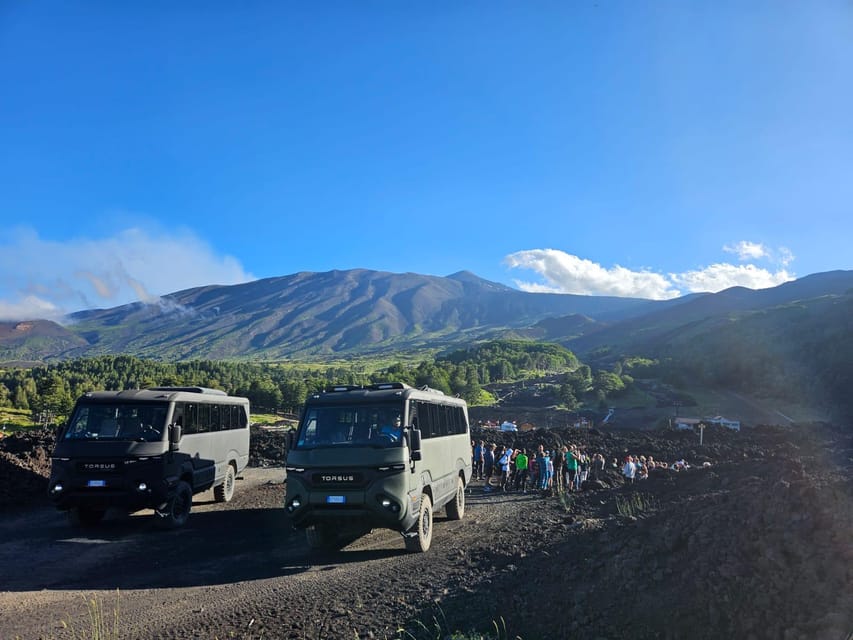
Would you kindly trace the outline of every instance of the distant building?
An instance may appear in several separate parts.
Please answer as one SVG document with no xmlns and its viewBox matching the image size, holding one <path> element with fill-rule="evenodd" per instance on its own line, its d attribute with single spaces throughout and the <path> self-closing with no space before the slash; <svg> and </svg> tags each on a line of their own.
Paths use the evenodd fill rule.
<svg viewBox="0 0 853 640">
<path fill-rule="evenodd" d="M 740 421 L 730 420 L 721 416 L 699 418 L 677 417 L 673 418 L 675 428 L 679 430 L 696 430 L 700 423 L 706 426 L 715 425 L 722 426 L 735 431 L 740 431 L 741 425 Z"/>
<path fill-rule="evenodd" d="M 680 430 L 695 430 L 699 423 L 703 422 L 703 420 L 698 418 L 676 417 L 674 420 L 675 429 Z"/>
<path fill-rule="evenodd" d="M 712 418 L 707 418 L 703 421 L 707 424 L 714 424 L 728 428 L 736 431 L 740 431 L 741 425 L 740 421 L 732 420 L 727 419 L 721 416 L 716 416 Z"/>
</svg>

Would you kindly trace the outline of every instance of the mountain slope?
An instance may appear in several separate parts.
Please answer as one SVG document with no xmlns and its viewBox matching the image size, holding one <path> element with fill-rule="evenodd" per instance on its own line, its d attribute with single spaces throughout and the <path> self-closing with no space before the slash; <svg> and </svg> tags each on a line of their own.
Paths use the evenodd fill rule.
<svg viewBox="0 0 853 640">
<path fill-rule="evenodd" d="M 759 335 L 776 335 L 774 324 L 794 327 L 780 339 L 798 342 L 796 327 L 785 307 L 800 305 L 812 309 L 823 299 L 834 300 L 853 290 L 853 271 L 817 274 L 770 289 L 754 291 L 738 287 L 715 294 L 696 294 L 666 301 L 521 292 L 464 271 L 444 277 L 359 270 L 301 273 L 229 286 L 210 285 L 173 293 L 152 304 L 137 303 L 74 314 L 68 327 L 43 321 L 0 324 L 0 360 L 45 360 L 105 354 L 126 354 L 172 360 L 201 359 L 267 359 L 340 357 L 465 346 L 478 339 L 503 335 L 561 342 L 586 359 L 603 364 L 622 355 L 681 358 L 680 353 L 700 358 L 690 346 L 702 344 L 721 352 L 719 341 L 735 341 L 731 328 L 760 313 L 767 315 Z M 834 335 L 832 326 L 821 327 L 821 313 L 809 315 L 815 331 Z M 838 313 L 826 315 L 838 323 Z"/>
<path fill-rule="evenodd" d="M 659 360 L 666 375 L 678 385 L 707 385 L 822 407 L 829 414 L 841 419 L 853 418 L 853 396 L 848 392 L 853 384 L 853 272 L 831 272 L 811 276 L 770 289 L 754 291 L 743 288 L 734 288 L 715 294 L 707 294 L 673 307 L 623 321 L 564 343 L 583 359 L 600 367 L 627 356 L 641 356 Z"/>
<path fill-rule="evenodd" d="M 0 322 L 0 353 L 5 361 L 39 361 L 49 357 L 88 346 L 86 340 L 67 328 L 54 322 L 43 320 L 35 320 L 24 322 Z"/>
<path fill-rule="evenodd" d="M 74 313 L 70 329 L 88 343 L 69 356 L 120 353 L 174 359 L 206 358 L 217 359 L 253 357 L 271 359 L 299 356 L 320 356 L 443 347 L 482 336 L 501 328 L 526 327 L 547 317 L 578 313 L 593 317 L 622 318 L 641 313 L 662 303 L 639 299 L 528 293 L 484 280 L 467 271 L 445 277 L 358 270 L 302 273 L 229 286 L 206 286 L 169 294 L 154 305 L 137 303 L 109 309 Z"/>
<path fill-rule="evenodd" d="M 841 419 L 853 418 L 853 396 L 849 393 L 853 382 L 853 293 L 822 296 L 738 314 L 727 321 L 694 333 L 689 340 L 680 336 L 659 353 L 671 370 L 679 372 L 685 379 L 749 393 L 824 406 L 827 412 Z"/>
<path fill-rule="evenodd" d="M 742 287 L 734 287 L 715 294 L 703 294 L 682 298 L 680 304 L 652 309 L 649 313 L 625 319 L 593 332 L 589 332 L 567 343 L 578 354 L 607 353 L 612 360 L 620 356 L 640 354 L 655 357 L 665 352 L 671 345 L 690 341 L 695 337 L 727 326 L 736 318 L 747 312 L 773 308 L 827 296 L 841 296 L 853 290 L 853 271 L 834 271 L 809 276 L 768 289 L 753 290 Z"/>
</svg>

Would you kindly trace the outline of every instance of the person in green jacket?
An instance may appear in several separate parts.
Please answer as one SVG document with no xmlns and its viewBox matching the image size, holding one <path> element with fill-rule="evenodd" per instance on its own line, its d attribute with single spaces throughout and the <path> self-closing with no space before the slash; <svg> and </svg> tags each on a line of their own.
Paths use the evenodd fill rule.
<svg viewBox="0 0 853 640">
<path fill-rule="evenodd" d="M 571 491 L 576 491 L 576 481 L 578 477 L 579 467 L 579 453 L 573 446 L 565 455 L 565 467 L 567 479 L 566 486 L 566 490 Z"/>
<path fill-rule="evenodd" d="M 516 455 L 515 460 L 516 473 L 515 478 L 515 490 L 517 491 L 521 487 L 523 493 L 526 493 L 528 474 L 529 459 L 524 448 Z"/>
</svg>

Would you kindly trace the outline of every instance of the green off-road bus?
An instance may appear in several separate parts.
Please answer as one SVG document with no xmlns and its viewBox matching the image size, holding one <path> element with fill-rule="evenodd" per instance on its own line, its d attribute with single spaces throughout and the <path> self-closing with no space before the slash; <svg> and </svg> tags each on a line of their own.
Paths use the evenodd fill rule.
<svg viewBox="0 0 853 640">
<path fill-rule="evenodd" d="M 432 539 L 434 510 L 444 508 L 449 519 L 462 519 L 465 508 L 465 489 L 471 478 L 471 443 L 466 402 L 426 387 L 417 390 L 402 383 L 384 383 L 367 386 L 334 386 L 308 398 L 288 456 L 285 506 L 295 527 L 304 529 L 311 548 L 339 548 L 374 528 L 387 528 L 401 532 L 409 551 L 427 551 Z"/>
<path fill-rule="evenodd" d="M 188 519 L 194 494 L 213 488 L 216 501 L 229 502 L 233 495 L 236 477 L 248 464 L 250 438 L 249 421 L 250 406 L 248 398 L 228 396 L 224 391 L 200 387 L 156 387 L 147 389 L 88 392 L 78 399 L 68 422 L 59 433 L 52 457 L 49 495 L 57 508 L 68 512 L 72 524 L 86 526 L 96 525 L 110 507 L 130 512 L 147 508 L 155 509 L 157 523 L 166 529 L 182 526 Z"/>
</svg>

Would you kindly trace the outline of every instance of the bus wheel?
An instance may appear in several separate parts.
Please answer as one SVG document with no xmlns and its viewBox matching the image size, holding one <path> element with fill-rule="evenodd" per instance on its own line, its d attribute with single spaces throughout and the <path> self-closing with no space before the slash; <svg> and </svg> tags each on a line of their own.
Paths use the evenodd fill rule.
<svg viewBox="0 0 853 640">
<path fill-rule="evenodd" d="M 331 550 L 336 548 L 338 536 L 334 528 L 326 525 L 315 524 L 310 526 L 305 529 L 307 543 L 311 549 L 320 550 Z"/>
<path fill-rule="evenodd" d="M 179 481 L 173 494 L 165 504 L 156 510 L 157 523 L 160 528 L 167 529 L 174 529 L 183 526 L 187 521 L 189 517 L 192 504 L 192 491 L 189 484 L 184 481 Z"/>
<path fill-rule="evenodd" d="M 233 497 L 235 485 L 236 474 L 233 466 L 229 463 L 226 468 L 225 479 L 224 477 L 223 483 L 214 487 L 214 497 L 217 502 L 230 502 Z"/>
<path fill-rule="evenodd" d="M 461 477 L 457 477 L 457 488 L 455 498 L 446 504 L 446 511 L 447 515 L 450 520 L 460 520 L 464 517 L 465 507 L 465 488 L 464 483 Z"/>
<path fill-rule="evenodd" d="M 82 507 L 76 507 L 68 510 L 68 517 L 70 525 L 77 527 L 92 527 L 100 523 L 105 514 L 105 510 Z"/>
<path fill-rule="evenodd" d="M 411 530 L 404 535 L 406 550 L 416 552 L 426 552 L 429 548 L 431 543 L 433 524 L 433 515 L 432 502 L 428 494 L 422 494 L 420 502 L 420 506 L 418 520 Z"/>
</svg>

